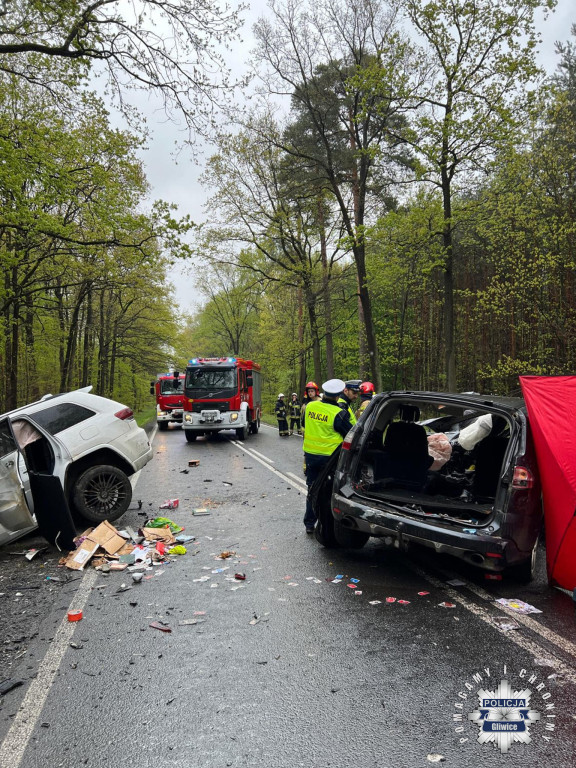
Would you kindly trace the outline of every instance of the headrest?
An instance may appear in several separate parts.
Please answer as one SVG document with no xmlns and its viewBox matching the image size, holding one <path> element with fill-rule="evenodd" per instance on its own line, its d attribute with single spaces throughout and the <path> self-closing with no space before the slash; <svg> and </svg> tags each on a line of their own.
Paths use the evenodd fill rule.
<svg viewBox="0 0 576 768">
<path fill-rule="evenodd" d="M 420 416 L 420 411 L 418 407 L 406 404 L 401 404 L 398 409 L 401 420 L 407 422 L 414 422 L 419 420 Z"/>
</svg>

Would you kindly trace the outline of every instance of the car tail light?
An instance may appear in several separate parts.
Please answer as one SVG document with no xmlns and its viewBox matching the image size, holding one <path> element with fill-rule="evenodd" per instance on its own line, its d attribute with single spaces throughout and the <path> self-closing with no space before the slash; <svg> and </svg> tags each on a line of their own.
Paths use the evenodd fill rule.
<svg viewBox="0 0 576 768">
<path fill-rule="evenodd" d="M 521 466 L 515 466 L 512 484 L 512 488 L 517 489 L 528 489 L 533 487 L 534 483 L 534 477 L 530 470 Z"/>
<path fill-rule="evenodd" d="M 501 553 L 497 553 L 487 552 L 486 555 L 486 557 L 498 558 L 503 558 L 503 554 Z"/>
<path fill-rule="evenodd" d="M 134 413 L 132 409 L 126 407 L 119 411 L 114 414 L 115 417 L 124 420 L 131 419 L 134 417 Z"/>
</svg>

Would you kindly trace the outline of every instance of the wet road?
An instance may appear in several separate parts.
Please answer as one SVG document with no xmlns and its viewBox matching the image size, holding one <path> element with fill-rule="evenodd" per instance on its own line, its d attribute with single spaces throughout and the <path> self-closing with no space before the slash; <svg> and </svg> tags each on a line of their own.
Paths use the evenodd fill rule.
<svg viewBox="0 0 576 768">
<path fill-rule="evenodd" d="M 546 585 L 544 574 L 530 586 L 485 581 L 482 575 L 454 561 L 415 549 L 406 555 L 372 541 L 361 551 L 325 550 L 305 533 L 301 438 L 279 438 L 277 431 L 263 425 L 260 433 L 241 444 L 231 434 L 187 444 L 179 428 L 154 436 L 155 458 L 142 472 L 134 492 L 143 509 L 134 504 L 120 523 L 137 527 L 145 520 L 141 513 L 166 514 L 196 537 L 187 554 L 126 591 L 117 592 L 121 584 L 132 585 L 129 573 L 115 573 L 106 577 L 89 568 L 69 601 L 65 595 L 44 622 L 31 661 L 25 671 L 31 682 L 14 693 L 0 716 L 0 768 L 43 768 L 118 765 L 187 767 L 266 766 L 281 768 L 420 767 L 445 759 L 446 766 L 535 766 L 545 762 L 563 768 L 576 764 L 576 642 L 572 599 Z M 530 707 L 541 716 L 529 726 L 530 743 L 513 743 L 506 755 L 494 744 L 478 744 L 480 726 L 467 718 L 479 705 L 478 690 L 494 691 L 507 678 L 513 692 L 531 689 Z M 541 615 L 513 616 L 520 628 L 505 632 L 493 622 L 512 616 L 492 601 L 499 596 L 521 598 L 542 610 Z M 62 620 L 70 606 L 84 609 L 84 619 L 75 625 Z M 179 510 L 158 513 L 158 504 L 176 496 L 180 501 Z M 167 622 L 173 631 L 166 634 L 148 625 L 155 620 Z M 225 549 L 236 552 L 229 560 L 215 559 Z M 193 516 L 194 508 L 209 508 L 209 516 Z M 200 465 L 185 472 L 190 459 L 200 459 Z M 236 572 L 246 573 L 246 581 L 231 580 Z M 450 587 L 452 578 L 465 583 Z"/>
</svg>

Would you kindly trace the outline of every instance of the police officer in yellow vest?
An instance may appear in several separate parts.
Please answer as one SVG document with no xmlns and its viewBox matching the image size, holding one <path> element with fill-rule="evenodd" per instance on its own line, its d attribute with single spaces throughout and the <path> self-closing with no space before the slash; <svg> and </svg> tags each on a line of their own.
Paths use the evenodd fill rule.
<svg viewBox="0 0 576 768">
<path fill-rule="evenodd" d="M 361 380 L 351 380 L 345 382 L 345 387 L 341 395 L 338 400 L 339 405 L 343 408 L 349 411 L 351 423 L 352 425 L 356 424 L 357 419 L 351 406 L 358 396 L 360 386 L 362 382 Z"/>
<path fill-rule="evenodd" d="M 345 436 L 352 426 L 349 412 L 338 404 L 338 398 L 344 390 L 345 382 L 339 379 L 332 379 L 322 384 L 323 400 L 309 402 L 306 407 L 303 419 L 304 435 L 303 447 L 306 469 L 306 481 L 308 489 L 304 522 L 307 533 L 312 534 L 316 520 L 316 515 L 310 501 L 310 488 L 318 477 L 332 454 L 341 444 Z"/>
</svg>

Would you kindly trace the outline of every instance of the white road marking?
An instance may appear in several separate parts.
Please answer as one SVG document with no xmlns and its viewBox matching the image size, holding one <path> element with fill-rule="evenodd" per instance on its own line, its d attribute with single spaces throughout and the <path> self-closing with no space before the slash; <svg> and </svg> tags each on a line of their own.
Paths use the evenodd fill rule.
<svg viewBox="0 0 576 768">
<path fill-rule="evenodd" d="M 490 614 L 485 608 L 468 601 L 462 594 L 452 589 L 443 582 L 414 565 L 407 563 L 408 567 L 435 587 L 445 591 L 453 602 L 461 605 L 491 627 L 499 632 L 512 642 L 530 653 L 536 658 L 545 658 L 549 660 L 552 667 L 568 681 L 576 685 L 576 670 L 557 657 L 543 646 L 527 638 L 515 630 L 507 632 L 501 629 L 494 623 Z M 512 611 L 504 610 L 509 614 L 519 621 L 524 617 Z M 537 622 L 533 622 L 538 628 L 538 635 L 541 627 Z M 495 602 L 494 606 L 498 608 L 504 608 Z"/>
<path fill-rule="evenodd" d="M 490 602 L 493 607 L 515 619 L 517 622 L 521 623 L 566 653 L 576 658 L 576 644 L 563 637 L 552 630 L 546 627 L 537 620 L 529 616 L 521 614 L 499 603 L 495 602 L 494 596 L 479 586 L 465 580 L 465 587 L 482 599 Z M 455 578 L 456 574 L 448 573 L 442 569 L 437 569 L 449 578 Z"/>
<path fill-rule="evenodd" d="M 285 473 L 300 483 L 304 483 L 305 485 L 305 481 L 301 478 L 303 477 L 298 476 L 291 472 L 286 471 L 288 472 Z"/>
<path fill-rule="evenodd" d="M 273 467 L 268 462 L 269 460 L 264 456 L 265 460 L 259 457 L 262 454 L 255 455 L 258 453 L 252 449 L 247 449 L 245 443 L 233 440 L 231 440 L 231 443 L 241 448 L 249 455 L 264 466 L 270 471 L 279 476 L 283 481 L 288 483 L 301 492 L 307 493 L 307 486 L 300 479 L 296 482 L 285 474 Z"/>
<path fill-rule="evenodd" d="M 39 667 L 37 675 L 31 683 L 17 714 L 0 748 L 0 768 L 18 768 L 33 731 L 38 721 L 54 680 L 78 623 L 69 622 L 65 614 L 57 630 L 55 637 Z M 95 570 L 86 572 L 68 610 L 82 610 L 87 601 L 98 574 Z"/>
<path fill-rule="evenodd" d="M 271 459 L 255 450 L 256 449 L 252 448 L 251 451 L 255 454 L 257 455 L 264 460 L 272 464 L 276 463 Z M 231 442 L 235 442 L 235 444 L 237 444 L 235 440 Z"/>
<path fill-rule="evenodd" d="M 57 629 L 55 636 L 39 666 L 37 674 L 31 683 L 11 726 L 0 746 L 0 768 L 19 768 L 22 758 L 50 691 L 54 679 L 57 674 L 74 632 L 80 622 L 69 622 L 67 616 L 69 610 L 83 610 L 99 573 L 93 569 L 85 572 L 77 590 Z M 134 474 L 133 488 L 135 487 L 141 471 Z"/>
</svg>

